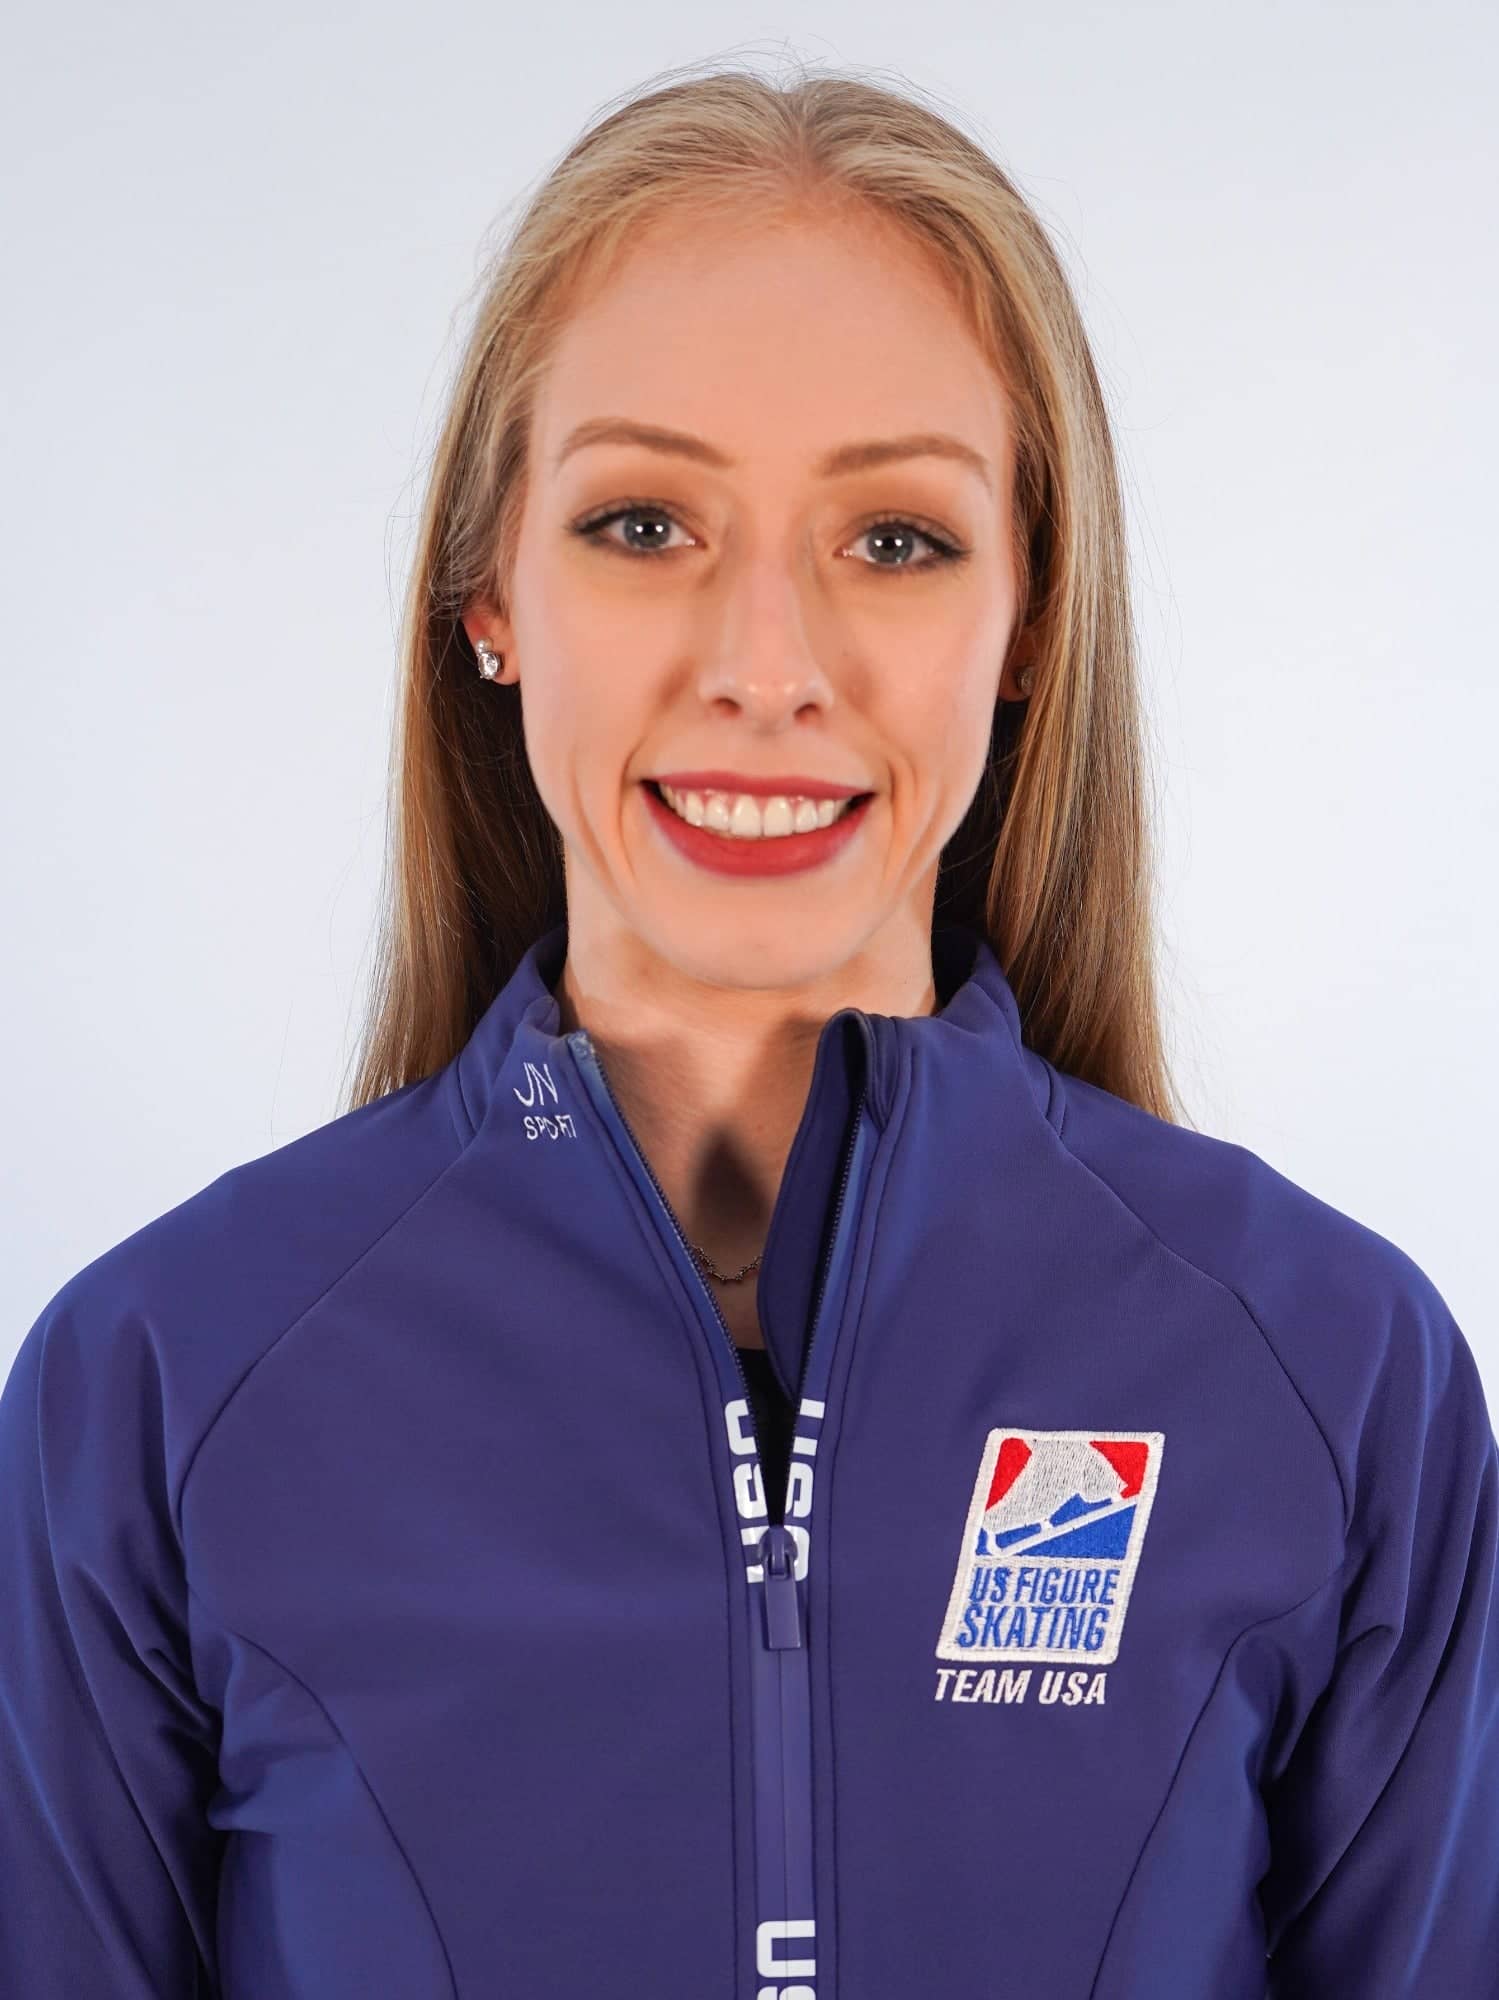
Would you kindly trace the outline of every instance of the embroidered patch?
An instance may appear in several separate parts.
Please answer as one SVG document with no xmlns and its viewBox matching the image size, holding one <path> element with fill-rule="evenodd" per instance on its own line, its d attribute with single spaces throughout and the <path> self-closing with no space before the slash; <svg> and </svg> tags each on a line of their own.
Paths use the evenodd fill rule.
<svg viewBox="0 0 1499 2000">
<path fill-rule="evenodd" d="M 942 1659 L 968 1662 L 1035 1660 L 1104 1664 L 1114 1661 L 1153 1500 L 1165 1441 L 1161 1432 L 1026 1431 L 994 1428 L 987 1435 L 969 1506 L 954 1580 L 936 1653 Z"/>
</svg>

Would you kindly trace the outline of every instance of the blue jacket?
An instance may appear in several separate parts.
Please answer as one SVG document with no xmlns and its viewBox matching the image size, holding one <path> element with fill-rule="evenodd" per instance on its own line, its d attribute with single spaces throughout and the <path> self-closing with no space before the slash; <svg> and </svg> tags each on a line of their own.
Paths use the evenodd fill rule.
<svg viewBox="0 0 1499 2000">
<path fill-rule="evenodd" d="M 562 928 L 538 940 L 447 1067 L 233 1169 L 106 1251 L 62 1285 L 25 1338 L 0 1403 L 0 1995 L 20 2000 L 868 2000 L 989 1993 L 1058 2000 L 1486 2000 L 1499 1993 L 1499 1454 L 1472 1352 L 1435 1287 L 1405 1253 L 1234 1145 L 1160 1121 L 1029 1051 L 999 962 L 971 932 L 938 932 L 939 1012 L 905 1019 L 845 1008 L 827 1020 L 764 1253 L 758 1303 L 776 1373 L 801 1402 L 784 1518 L 771 1519 L 738 1355 L 584 1032 L 558 1032 Z"/>
</svg>

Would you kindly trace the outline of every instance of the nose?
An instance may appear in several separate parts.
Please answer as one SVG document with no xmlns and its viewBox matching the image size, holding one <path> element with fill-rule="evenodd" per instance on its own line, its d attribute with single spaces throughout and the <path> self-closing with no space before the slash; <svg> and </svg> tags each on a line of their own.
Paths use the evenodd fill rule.
<svg viewBox="0 0 1499 2000">
<path fill-rule="evenodd" d="M 730 703 L 750 725 L 770 730 L 790 722 L 808 706 L 826 710 L 833 700 L 830 684 L 815 660 L 805 658 L 792 661 L 731 660 L 704 671 L 698 682 L 705 704 Z"/>
<path fill-rule="evenodd" d="M 826 710 L 834 700 L 833 685 L 810 643 L 795 595 L 782 575 L 765 588 L 750 587 L 743 606 L 744 616 L 726 618 L 711 660 L 703 665 L 696 679 L 704 704 L 729 703 L 753 726 L 766 730 L 786 725 L 808 706 Z"/>
</svg>

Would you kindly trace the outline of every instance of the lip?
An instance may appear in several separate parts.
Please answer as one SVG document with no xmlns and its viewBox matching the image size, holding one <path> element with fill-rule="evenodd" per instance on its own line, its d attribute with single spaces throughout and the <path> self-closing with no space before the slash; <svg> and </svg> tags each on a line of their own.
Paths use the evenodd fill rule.
<svg viewBox="0 0 1499 2000">
<path fill-rule="evenodd" d="M 639 784 L 649 814 L 673 847 L 689 861 L 720 875 L 735 877 L 775 877 L 802 872 L 828 863 L 859 835 L 874 799 L 868 794 L 829 826 L 805 832 L 757 839 L 732 838 L 686 822 L 657 795 L 650 780 Z"/>
<path fill-rule="evenodd" d="M 729 793 L 740 792 L 759 797 L 777 796 L 844 799 L 854 797 L 871 788 L 843 784 L 800 774 L 753 775 L 721 770 L 695 770 L 651 774 L 650 781 L 680 790 L 715 790 Z"/>
</svg>

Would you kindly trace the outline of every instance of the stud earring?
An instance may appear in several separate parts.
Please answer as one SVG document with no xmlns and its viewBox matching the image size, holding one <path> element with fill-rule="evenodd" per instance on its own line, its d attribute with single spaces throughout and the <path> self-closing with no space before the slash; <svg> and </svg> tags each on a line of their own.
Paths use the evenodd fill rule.
<svg viewBox="0 0 1499 2000">
<path fill-rule="evenodd" d="M 475 647 L 479 662 L 479 671 L 482 676 L 492 680 L 496 678 L 503 662 L 503 656 L 496 654 L 487 640 L 481 639 L 476 642 Z"/>
<path fill-rule="evenodd" d="M 1031 691 L 1033 680 L 1033 670 L 1028 667 L 1021 671 L 1018 677 L 1018 685 L 1022 694 L 1028 695 Z"/>
</svg>

